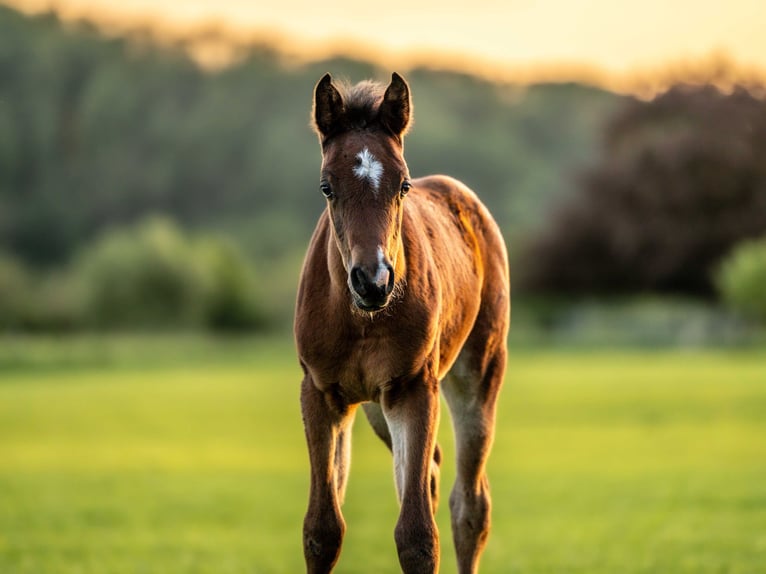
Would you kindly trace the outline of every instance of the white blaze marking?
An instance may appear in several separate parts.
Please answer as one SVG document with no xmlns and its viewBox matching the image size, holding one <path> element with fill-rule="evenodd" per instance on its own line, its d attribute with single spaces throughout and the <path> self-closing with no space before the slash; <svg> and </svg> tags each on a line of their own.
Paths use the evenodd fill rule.
<svg viewBox="0 0 766 574">
<path fill-rule="evenodd" d="M 388 274 L 388 269 L 385 263 L 385 257 L 383 248 L 380 246 L 378 246 L 377 253 L 377 258 L 378 266 L 376 272 L 374 280 L 377 285 L 380 285 L 386 283 L 388 278 L 384 278 L 384 274 Z"/>
<path fill-rule="evenodd" d="M 369 151 L 369 149 L 365 147 L 363 151 L 357 154 L 356 158 L 359 160 L 359 164 L 353 170 L 355 175 L 360 179 L 369 181 L 376 192 L 379 188 L 381 179 L 383 172 L 383 166 Z"/>
</svg>

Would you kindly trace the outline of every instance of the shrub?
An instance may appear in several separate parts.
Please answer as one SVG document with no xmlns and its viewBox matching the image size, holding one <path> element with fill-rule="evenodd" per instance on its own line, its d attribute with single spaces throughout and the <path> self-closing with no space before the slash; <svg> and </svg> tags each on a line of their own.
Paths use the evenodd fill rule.
<svg viewBox="0 0 766 574">
<path fill-rule="evenodd" d="M 197 253 L 206 275 L 206 288 L 203 318 L 205 326 L 218 330 L 241 330 L 262 327 L 266 322 L 265 316 L 257 302 L 255 294 L 255 277 L 252 269 L 240 251 L 232 244 L 216 238 L 205 238 L 197 243 Z"/>
<path fill-rule="evenodd" d="M 77 271 L 85 285 L 85 311 L 89 323 L 96 326 L 125 328 L 146 327 L 175 328 L 193 326 L 201 322 L 204 308 L 205 276 L 187 239 L 174 223 L 164 219 L 152 218 L 131 229 L 118 230 L 107 234 L 94 245 L 83 252 L 77 265 Z"/>
<path fill-rule="evenodd" d="M 717 276 L 719 290 L 724 301 L 735 310 L 747 316 L 766 323 L 766 236 L 758 240 L 745 242 L 736 247 L 732 252 L 723 262 Z"/>
<path fill-rule="evenodd" d="M 58 332 L 75 330 L 85 326 L 84 300 L 83 285 L 78 276 L 67 270 L 50 271 L 35 277 L 34 283 L 29 292 L 29 303 L 25 311 L 24 329 L 31 331 Z"/>
<path fill-rule="evenodd" d="M 86 324 L 102 328 L 145 328 L 176 329 L 180 328 L 249 329 L 264 326 L 265 320 L 256 300 L 254 273 L 249 263 L 234 246 L 215 236 L 190 237 L 170 220 L 152 217 L 133 227 L 109 232 L 81 254 L 75 267 L 74 274 L 83 287 L 83 307 Z"/>
<path fill-rule="evenodd" d="M 0 329 L 8 329 L 17 328 L 23 325 L 29 304 L 29 292 L 30 282 L 27 270 L 16 260 L 8 255 L 0 253 Z"/>
<path fill-rule="evenodd" d="M 58 331 L 69 330 L 81 326 L 83 321 L 82 292 L 76 277 L 64 271 L 35 272 L 31 271 L 18 261 L 7 255 L 0 254 L 0 330 L 46 331 Z"/>
<path fill-rule="evenodd" d="M 156 329 L 203 328 L 219 330 L 244 330 L 264 327 L 267 321 L 257 295 L 255 274 L 249 262 L 233 244 L 213 235 L 190 237 L 170 220 L 154 217 L 133 226 L 108 232 L 79 254 L 74 263 L 67 269 L 32 272 L 11 256 L 0 253 L 0 330 L 59 331 L 87 327 L 107 329 Z"/>
<path fill-rule="evenodd" d="M 572 294 L 653 292 L 711 296 L 715 293 L 714 270 L 735 244 L 766 232 L 766 101 L 741 87 L 725 94 L 712 86 L 677 86 L 648 102 L 633 100 L 607 125 L 601 161 L 583 175 L 578 192 L 557 208 L 545 228 L 529 243 L 518 266 L 517 285 L 528 292 Z"/>
</svg>

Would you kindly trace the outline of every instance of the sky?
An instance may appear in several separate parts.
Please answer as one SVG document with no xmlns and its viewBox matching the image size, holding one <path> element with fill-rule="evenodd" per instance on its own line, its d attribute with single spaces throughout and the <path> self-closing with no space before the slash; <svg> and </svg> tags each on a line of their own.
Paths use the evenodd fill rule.
<svg viewBox="0 0 766 574">
<path fill-rule="evenodd" d="M 673 67 L 725 59 L 744 69 L 766 70 L 766 0 L 458 0 L 387 0 L 379 2 L 338 0 L 120 0 L 4 0 L 31 11 L 56 6 L 67 16 L 90 15 L 117 25 L 147 23 L 175 34 L 213 23 L 225 29 L 234 37 L 264 37 L 280 42 L 286 50 L 304 57 L 318 57 L 337 52 L 374 58 L 382 64 L 403 65 L 428 62 L 507 77 L 530 75 L 589 75 L 612 79 L 645 76 Z"/>
</svg>

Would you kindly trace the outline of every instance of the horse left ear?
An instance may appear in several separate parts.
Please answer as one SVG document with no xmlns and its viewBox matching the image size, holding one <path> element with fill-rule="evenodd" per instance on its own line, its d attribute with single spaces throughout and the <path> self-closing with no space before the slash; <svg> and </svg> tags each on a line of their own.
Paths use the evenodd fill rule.
<svg viewBox="0 0 766 574">
<path fill-rule="evenodd" d="M 398 74 L 394 72 L 390 83 L 385 92 L 379 111 L 381 123 L 395 135 L 399 137 L 403 136 L 406 132 L 410 124 L 411 114 L 412 109 L 409 88 L 405 80 Z"/>
</svg>

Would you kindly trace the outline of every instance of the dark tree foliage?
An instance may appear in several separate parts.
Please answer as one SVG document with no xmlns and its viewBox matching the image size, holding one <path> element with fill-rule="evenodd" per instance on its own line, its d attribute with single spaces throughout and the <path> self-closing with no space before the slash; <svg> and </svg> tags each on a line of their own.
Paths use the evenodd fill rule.
<svg viewBox="0 0 766 574">
<path fill-rule="evenodd" d="M 318 190 L 320 156 L 316 138 L 308 126 L 313 85 L 326 72 L 355 81 L 371 77 L 387 81 L 392 70 L 381 70 L 368 63 L 339 58 L 301 65 L 286 62 L 278 52 L 258 43 L 240 48 L 237 60 L 222 70 L 200 68 L 181 44 L 155 41 L 147 31 L 111 38 L 87 23 L 64 23 L 53 14 L 30 17 L 0 5 L 0 248 L 26 264 L 41 267 L 60 266 L 109 226 L 130 224 L 149 214 L 162 213 L 185 227 L 206 228 L 231 235 L 253 258 L 270 261 L 303 251 L 324 201 Z M 467 75 L 421 69 L 404 71 L 413 91 L 416 126 L 407 141 L 408 164 L 414 176 L 437 172 L 448 173 L 470 184 L 490 207 L 510 240 L 541 219 L 545 201 L 563 194 L 568 170 L 594 156 L 602 115 L 619 100 L 614 94 L 580 85 L 500 86 Z"/>
<path fill-rule="evenodd" d="M 678 85 L 650 101 L 631 100 L 607 125 L 601 161 L 581 177 L 579 191 L 555 211 L 543 230 L 528 245 L 517 269 L 524 291 L 569 294 L 647 292 L 712 295 L 714 268 L 738 241 L 766 233 L 766 102 L 757 94 L 740 87 L 727 94 L 710 85 Z"/>
</svg>

